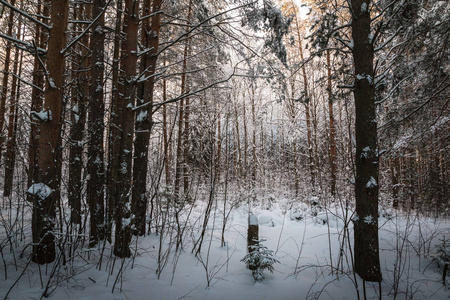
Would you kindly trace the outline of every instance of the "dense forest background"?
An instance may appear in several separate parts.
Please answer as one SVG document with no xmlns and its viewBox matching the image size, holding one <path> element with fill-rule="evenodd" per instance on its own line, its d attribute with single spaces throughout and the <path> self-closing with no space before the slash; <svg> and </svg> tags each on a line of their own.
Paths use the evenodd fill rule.
<svg viewBox="0 0 450 300">
<path fill-rule="evenodd" d="M 242 204 L 271 206 L 279 197 L 291 199 L 291 207 L 302 203 L 323 208 L 338 204 L 352 216 L 355 229 L 355 271 L 367 281 L 381 281 L 378 249 L 378 214 L 380 206 L 426 217 L 448 217 L 450 188 L 450 48 L 450 2 L 434 0 L 299 1 L 101 0 L 83 1 L 61 0 L 0 0 L 0 134 L 0 186 L 3 190 L 1 217 L 2 232 L 0 248 L 3 256 L 7 245 L 30 253 L 31 261 L 42 264 L 65 261 L 86 246 L 101 248 L 111 243 L 115 257 L 132 257 L 130 245 L 136 236 L 174 233 L 174 247 L 183 249 L 188 235 L 193 234 L 193 253 L 200 254 L 210 220 L 214 219 L 219 202 L 223 212 L 222 244 L 225 240 L 227 214 Z M 204 211 L 195 234 L 188 230 L 190 212 L 199 202 L 204 204 Z"/>
</svg>

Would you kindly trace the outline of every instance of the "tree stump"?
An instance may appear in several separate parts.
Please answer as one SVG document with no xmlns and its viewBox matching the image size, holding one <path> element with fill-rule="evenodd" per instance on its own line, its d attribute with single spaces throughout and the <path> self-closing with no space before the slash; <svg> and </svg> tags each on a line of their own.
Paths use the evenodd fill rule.
<svg viewBox="0 0 450 300">
<path fill-rule="evenodd" d="M 257 251 L 257 247 L 259 243 L 259 230 L 258 219 L 256 215 L 250 214 L 248 220 L 248 234 L 247 245 L 248 253 L 250 253 L 253 251 Z M 249 264 L 248 267 L 251 271 L 256 270 L 257 266 L 256 266 Z"/>
</svg>

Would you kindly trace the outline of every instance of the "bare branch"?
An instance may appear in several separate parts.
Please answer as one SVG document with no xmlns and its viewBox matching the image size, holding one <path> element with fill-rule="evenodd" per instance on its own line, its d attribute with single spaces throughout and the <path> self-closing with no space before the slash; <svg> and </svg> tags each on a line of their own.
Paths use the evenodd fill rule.
<svg viewBox="0 0 450 300">
<path fill-rule="evenodd" d="M 90 29 L 92 27 L 96 24 L 98 19 L 104 14 L 107 8 L 110 4 L 112 0 L 109 0 L 108 2 L 102 10 L 91 23 L 87 26 L 85 30 L 68 44 L 65 49 L 63 49 L 61 53 L 63 54 L 66 52 L 83 37 Z M 0 0 L 0 1 L 4 1 L 2 0 Z"/>
<path fill-rule="evenodd" d="M 395 38 L 398 34 L 403 28 L 404 27 L 399 27 L 396 32 L 389 37 L 383 44 L 378 47 L 374 49 L 374 52 L 376 52 L 382 49 Z"/>
<path fill-rule="evenodd" d="M 450 86 L 450 82 L 446 82 L 450 79 L 448 75 L 439 85 L 437 90 L 427 99 L 421 105 L 405 116 L 398 121 L 396 122 L 402 122 L 408 119 L 412 116 L 419 112 L 421 110 L 437 96 L 448 89 Z M 391 121 L 388 122 L 377 128 L 379 129 L 385 127 L 391 123 Z M 445 85 L 443 84 L 446 83 Z"/>
<path fill-rule="evenodd" d="M 38 86 L 37 86 L 30 82 L 23 79 L 19 76 L 15 74 L 11 74 L 15 77 L 22 82 L 38 90 L 43 93 L 44 91 L 43 89 Z"/>
<path fill-rule="evenodd" d="M 51 29 L 51 26 L 48 25 L 34 18 L 29 14 L 21 10 L 10 4 L 4 0 L 0 0 L 0 3 L 8 7 L 12 10 L 18 13 L 32 21 L 49 30 Z"/>
<path fill-rule="evenodd" d="M 235 76 L 236 69 L 237 67 L 243 60 L 239 62 L 238 62 L 234 68 L 232 74 L 231 74 L 226 78 L 222 80 L 212 83 L 211 84 L 194 91 L 182 94 L 177 97 L 159 103 L 153 104 L 154 109 L 155 108 L 152 112 L 152 114 L 154 113 L 166 104 L 173 103 L 190 96 L 195 95 L 209 89 L 218 85 L 224 83 L 228 82 L 231 78 Z M 149 105 L 151 105 L 151 102 L 148 102 L 133 108 L 133 110 L 136 110 L 142 107 Z"/>
</svg>

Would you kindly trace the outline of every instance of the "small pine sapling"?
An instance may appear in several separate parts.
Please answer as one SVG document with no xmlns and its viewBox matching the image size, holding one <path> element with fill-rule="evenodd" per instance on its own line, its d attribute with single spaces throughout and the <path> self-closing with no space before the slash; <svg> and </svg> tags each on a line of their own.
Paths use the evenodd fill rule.
<svg viewBox="0 0 450 300">
<path fill-rule="evenodd" d="M 271 274 L 274 270 L 274 263 L 281 263 L 275 258 L 274 251 L 270 250 L 262 244 L 263 240 L 259 240 L 255 245 L 249 246 L 252 250 L 240 261 L 245 263 L 252 272 L 254 280 L 258 282 L 264 280 L 263 270 L 268 270 Z"/>
</svg>

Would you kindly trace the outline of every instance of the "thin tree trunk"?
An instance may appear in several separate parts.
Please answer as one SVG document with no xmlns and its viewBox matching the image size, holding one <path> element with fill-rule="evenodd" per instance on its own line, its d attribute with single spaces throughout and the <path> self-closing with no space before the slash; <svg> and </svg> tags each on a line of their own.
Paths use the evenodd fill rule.
<svg viewBox="0 0 450 300">
<path fill-rule="evenodd" d="M 312 139 L 311 111 L 310 97 L 306 67 L 304 63 L 301 68 L 302 72 L 303 81 L 304 87 L 303 95 L 304 99 L 303 101 L 305 109 L 305 113 L 307 128 L 308 156 L 309 154 L 309 165 L 311 180 L 311 189 L 314 194 L 316 190 L 316 179 L 314 167 L 315 163 L 314 164 L 314 159 Z M 297 29 L 298 47 L 301 61 L 305 60 L 304 59 L 303 48 L 301 41 L 302 41 L 298 19 L 296 13 L 295 20 Z"/>
<path fill-rule="evenodd" d="M 86 104 L 88 103 L 89 71 L 89 53 L 88 49 L 89 43 L 89 35 L 84 35 L 80 41 L 81 44 L 74 55 L 73 69 L 75 84 L 72 91 L 71 114 L 69 166 L 68 199 L 71 208 L 71 222 L 75 224 L 81 224 L 81 215 L 82 181 L 83 159 L 84 142 L 83 141 L 86 117 Z M 82 21 L 90 20 L 91 11 L 91 5 L 87 4 L 80 4 L 78 8 L 74 7 L 77 18 Z M 75 24 L 75 29 L 84 30 L 85 26 L 81 25 L 78 29 Z"/>
<path fill-rule="evenodd" d="M 187 162 L 189 149 L 188 150 L 189 131 L 189 127 L 190 121 L 189 123 L 190 109 L 190 98 L 188 97 L 184 100 L 186 101 L 185 105 L 184 122 L 183 143 L 183 162 L 184 160 L 183 167 L 183 188 L 184 194 L 187 198 L 188 195 L 189 185 L 189 179 Z M 186 85 L 186 92 L 190 92 L 187 90 L 189 89 L 188 85 Z"/>
<path fill-rule="evenodd" d="M 331 67 L 330 52 L 331 51 L 327 50 L 327 86 L 328 98 L 329 120 L 329 149 L 330 153 L 331 185 L 331 193 L 334 197 L 336 193 L 336 174 L 337 162 L 336 133 L 333 108 L 332 78 L 331 75 Z"/>
<path fill-rule="evenodd" d="M 20 83 L 17 78 L 21 75 L 17 73 L 22 70 L 22 50 L 16 49 L 14 58 L 13 75 L 14 75 L 11 88 L 8 126 L 7 147 L 6 146 L 5 165 L 4 194 L 3 192 L 4 197 L 9 197 L 12 192 L 14 171 L 15 159 L 16 129 L 17 131 L 17 115 L 19 95 Z M 21 37 L 21 26 L 22 28 L 21 19 L 19 22 L 17 32 L 17 37 Z M 23 0 L 21 2 L 21 7 L 23 7 Z M 20 67 L 19 64 L 19 59 L 20 61 Z"/>
<path fill-rule="evenodd" d="M 168 135 L 168 129 L 167 108 L 167 104 L 163 105 L 163 128 L 164 158 L 165 176 L 166 186 L 170 186 L 171 185 L 170 162 L 170 156 L 171 150 L 170 143 Z M 165 77 L 163 80 L 163 102 L 167 101 L 167 83 Z M 166 65 L 166 58 L 164 55 L 164 68 Z"/>
<path fill-rule="evenodd" d="M 122 258 L 131 256 L 129 245 L 131 240 L 131 213 L 130 204 L 131 188 L 133 137 L 134 125 L 134 109 L 136 89 L 137 48 L 139 13 L 139 5 L 140 1 L 126 0 L 125 3 L 123 27 L 124 39 L 122 42 L 121 63 L 121 68 L 122 74 L 119 78 L 119 95 L 117 104 L 120 111 L 118 115 L 119 119 L 120 144 L 118 165 L 115 166 L 116 174 L 112 174 L 112 179 L 116 181 L 117 195 L 115 206 L 115 215 L 116 225 L 114 251 L 114 255 Z"/>
<path fill-rule="evenodd" d="M 164 154 L 164 160 L 165 174 L 166 186 L 169 186 L 171 184 L 170 169 L 170 150 L 168 136 L 167 123 L 168 125 L 167 114 L 167 104 L 163 105 L 163 132 Z M 166 79 L 163 79 L 163 101 L 164 103 L 167 99 L 167 90 Z M 165 64 L 165 59 L 164 61 L 164 66 Z"/>
<path fill-rule="evenodd" d="M 294 138 L 292 145 L 292 155 L 294 171 L 294 177 L 295 175 L 294 181 L 295 195 L 298 196 L 299 188 L 299 173 L 298 162 L 299 160 L 297 146 L 297 140 Z M 291 122 L 292 122 L 292 126 L 296 126 L 296 119 L 297 115 L 295 102 L 295 81 L 293 76 L 291 76 L 291 100 L 289 104 L 288 102 L 288 106 Z M 285 160 L 286 159 L 283 159 L 283 164 Z"/>
<path fill-rule="evenodd" d="M 235 168 L 239 177 L 243 177 L 242 163 L 241 144 L 240 140 L 239 125 L 239 116 L 237 107 L 235 106 L 235 127 L 236 137 L 235 135 L 236 142 L 235 144 L 237 149 L 236 150 L 236 166 Z"/>
<path fill-rule="evenodd" d="M 179 193 L 182 171 L 182 163 L 183 165 L 182 156 L 182 140 L 183 136 L 182 133 L 183 129 L 184 111 L 184 98 L 182 98 L 179 103 L 178 126 L 177 146 L 176 149 L 176 162 L 175 173 L 174 190 L 174 194 L 178 201 L 180 197 L 180 191 Z"/>
<path fill-rule="evenodd" d="M 8 87 L 9 79 L 10 58 L 11 54 L 12 42 L 8 40 L 6 43 L 5 60 L 3 74 L 2 86 L 1 90 L 0 99 L 0 161 L 1 159 L 3 150 L 4 138 L 3 133 L 3 129 L 5 121 L 6 103 Z M 12 36 L 14 21 L 14 11 L 10 9 L 10 16 L 9 14 L 8 24 L 7 35 Z M 15 5 L 16 0 L 11 0 L 11 5 Z"/>
<path fill-rule="evenodd" d="M 230 110 L 228 109 L 226 113 L 225 139 L 225 176 L 224 186 L 223 209 L 223 218 L 221 234 L 221 247 L 225 247 L 226 243 L 225 238 L 225 234 L 229 213 L 232 211 L 233 205 L 230 206 L 228 215 L 226 212 L 226 210 L 228 199 L 228 191 L 229 177 L 230 165 L 229 136 L 228 131 L 229 133 L 229 126 Z"/>
<path fill-rule="evenodd" d="M 399 186 L 400 166 L 400 159 L 398 155 L 395 155 L 390 161 L 391 178 L 392 182 L 392 188 L 393 208 L 397 209 L 399 205 Z"/>
<path fill-rule="evenodd" d="M 375 89 L 374 82 L 374 70 L 373 66 L 374 48 L 368 37 L 371 29 L 370 10 L 371 3 L 367 0 L 351 0 L 352 16 L 352 37 L 354 42 L 353 57 L 356 76 L 354 90 L 356 117 L 355 127 L 356 137 L 356 154 L 355 158 L 356 172 L 355 190 L 356 194 L 356 218 L 354 222 L 354 235 L 355 271 L 366 281 L 380 282 L 382 278 L 379 256 L 378 225 L 378 158 L 376 110 L 374 93 Z"/>
<path fill-rule="evenodd" d="M 44 87 L 44 70 L 45 56 L 36 51 L 34 55 L 34 60 L 33 85 L 37 87 L 32 90 L 31 102 L 30 125 L 30 132 L 28 154 L 28 177 L 27 186 L 31 186 L 37 176 L 37 171 L 38 143 L 38 139 L 40 135 L 39 119 L 32 113 L 41 111 L 42 107 L 44 94 L 42 91 Z M 36 33 L 35 38 L 36 42 L 36 46 L 43 49 L 47 48 L 47 38 L 46 33 L 40 25 L 36 24 Z M 44 23 L 48 23 L 47 18 L 50 14 L 49 8 L 50 6 L 50 0 L 45 0 L 38 4 L 38 15 L 42 15 L 44 17 L 40 21 Z M 29 202 L 33 202 L 32 196 L 27 193 L 27 199 Z"/>
<path fill-rule="evenodd" d="M 216 175 L 219 181 L 220 181 L 221 169 L 221 150 L 222 146 L 221 125 L 221 120 L 220 107 L 219 110 L 217 113 L 217 149 L 216 166 L 215 164 L 216 171 Z"/>
<path fill-rule="evenodd" d="M 255 188 L 256 184 L 256 169 L 257 164 L 256 149 L 256 126 L 257 128 L 256 122 L 256 118 L 255 89 L 253 81 L 251 84 L 251 94 L 252 120 L 253 124 L 252 139 L 252 165 L 251 169 L 252 183 L 252 188 Z"/>
<path fill-rule="evenodd" d="M 41 117 L 41 127 L 37 163 L 38 170 L 35 182 L 28 191 L 33 194 L 32 230 L 33 236 L 33 261 L 40 264 L 53 262 L 56 256 L 54 230 L 56 215 L 55 206 L 59 201 L 59 197 L 61 166 L 60 156 L 61 150 L 61 117 L 63 98 L 64 73 L 65 59 L 62 51 L 66 43 L 66 31 L 68 19 L 68 0 L 51 0 L 52 11 L 50 21 L 52 25 L 49 36 L 47 55 L 47 80 L 45 92 L 45 101 Z"/>
<path fill-rule="evenodd" d="M 244 147 L 243 151 L 244 163 L 243 171 L 244 175 L 244 178 L 247 179 L 248 175 L 248 170 L 249 166 L 248 161 L 248 129 L 247 125 L 248 123 L 246 115 L 246 107 L 245 104 L 242 110 L 243 114 L 243 121 Z"/>
<path fill-rule="evenodd" d="M 91 42 L 92 59 L 91 60 L 91 73 L 92 77 L 90 89 L 91 100 L 89 102 L 89 117 L 88 121 L 89 137 L 88 157 L 87 166 L 87 187 L 86 200 L 89 206 L 90 214 L 90 247 L 95 245 L 104 238 L 104 230 L 105 226 L 104 221 L 104 180 L 105 176 L 103 138 L 104 138 L 104 112 L 105 108 L 103 95 L 104 77 L 104 68 L 105 16 L 104 12 L 106 0 L 94 0 L 93 5 L 93 19 L 100 15 L 93 27 Z"/>
<path fill-rule="evenodd" d="M 180 187 L 182 175 L 184 172 L 184 166 L 185 162 L 184 149 L 185 146 L 183 128 L 184 130 L 185 112 L 185 101 L 188 102 L 188 100 L 183 97 L 180 101 L 179 111 L 178 132 L 178 137 L 176 155 L 177 155 L 176 164 L 174 190 L 175 197 L 180 198 Z M 186 34 L 186 39 L 184 47 L 183 60 L 181 79 L 181 89 L 180 94 L 182 95 L 187 92 L 186 74 L 187 68 L 187 58 L 189 50 L 189 43 L 188 34 Z M 191 16 L 192 10 L 192 0 L 189 0 L 189 6 L 187 20 L 189 21 Z M 184 186 L 188 185 L 188 182 L 183 181 Z"/>
<path fill-rule="evenodd" d="M 118 192 L 116 188 L 116 179 L 118 175 L 120 141 L 119 120 L 119 116 L 120 112 L 118 103 L 119 93 L 119 59 L 121 44 L 122 16 L 122 0 L 118 0 L 116 9 L 117 11 L 115 29 L 112 74 L 112 89 L 110 113 L 109 132 L 108 134 L 109 138 L 108 149 L 107 184 L 106 203 L 107 209 L 106 218 L 106 236 L 109 242 L 112 243 L 112 225 L 115 218 L 115 207 Z"/>
<path fill-rule="evenodd" d="M 142 43 L 149 52 L 142 58 L 141 71 L 146 79 L 138 89 L 137 106 L 141 107 L 136 111 L 137 115 L 135 126 L 135 151 L 133 167 L 132 209 L 134 216 L 134 223 L 136 230 L 136 234 L 142 236 L 145 234 L 145 224 L 147 205 L 148 201 L 146 191 L 147 183 L 148 161 L 148 151 L 150 136 L 152 125 L 152 105 L 154 92 L 155 74 L 159 41 L 159 32 L 161 20 L 161 13 L 158 13 L 150 19 L 146 19 L 143 23 L 142 28 Z M 161 0 L 153 0 L 152 6 L 150 6 L 150 0 L 144 0 L 144 5 L 143 14 L 146 15 L 160 11 Z"/>
</svg>

